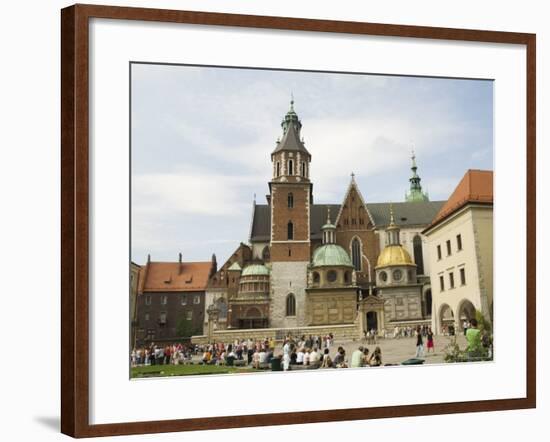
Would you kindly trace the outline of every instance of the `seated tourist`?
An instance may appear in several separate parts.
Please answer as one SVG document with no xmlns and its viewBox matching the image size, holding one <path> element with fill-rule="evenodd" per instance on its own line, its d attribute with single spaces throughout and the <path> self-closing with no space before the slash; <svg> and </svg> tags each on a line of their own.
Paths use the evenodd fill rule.
<svg viewBox="0 0 550 442">
<path fill-rule="evenodd" d="M 311 350 L 308 348 L 304 353 L 303 361 L 303 365 L 307 365 L 306 366 L 310 364 L 310 354 Z"/>
<path fill-rule="evenodd" d="M 333 364 L 329 354 L 329 349 L 327 348 L 325 348 L 321 366 L 321 368 L 332 368 Z"/>
<path fill-rule="evenodd" d="M 259 353 L 259 362 L 260 364 L 264 364 L 267 363 L 267 359 L 268 353 L 267 353 L 265 348 L 262 348 L 260 352 Z"/>
<path fill-rule="evenodd" d="M 364 348 L 363 353 L 363 357 L 362 366 L 369 366 L 369 350 L 368 348 Z"/>
<path fill-rule="evenodd" d="M 303 365 L 304 363 L 304 349 L 302 348 L 301 347 L 297 353 L 296 362 L 297 365 Z"/>
<path fill-rule="evenodd" d="M 376 347 L 375 351 L 372 354 L 369 359 L 369 365 L 372 366 L 381 366 L 382 364 L 382 358 L 381 351 L 380 347 Z"/>
<path fill-rule="evenodd" d="M 345 351 L 343 347 L 339 347 L 338 350 L 337 354 L 334 359 L 333 361 L 333 365 L 337 368 L 347 368 L 347 364 L 345 360 Z"/>
<path fill-rule="evenodd" d="M 319 362 L 320 358 L 320 355 L 318 351 L 317 347 L 314 347 L 312 351 L 309 354 L 309 361 L 311 365 L 313 365 Z"/>
<path fill-rule="evenodd" d="M 357 368 L 362 366 L 363 364 L 363 353 L 364 349 L 363 346 L 359 346 L 357 350 L 356 350 L 352 353 L 351 362 L 351 367 L 353 368 Z"/>
</svg>

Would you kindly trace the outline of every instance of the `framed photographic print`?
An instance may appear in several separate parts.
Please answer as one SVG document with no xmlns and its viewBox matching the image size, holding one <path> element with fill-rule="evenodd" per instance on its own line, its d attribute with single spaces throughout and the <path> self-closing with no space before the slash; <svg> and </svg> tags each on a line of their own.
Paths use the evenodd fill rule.
<svg viewBox="0 0 550 442">
<path fill-rule="evenodd" d="M 82 437 L 530 408 L 536 406 L 535 183 L 535 34 L 101 6 L 75 5 L 62 11 L 62 433 Z M 143 407 L 143 398 L 159 398 L 154 407 Z"/>
</svg>

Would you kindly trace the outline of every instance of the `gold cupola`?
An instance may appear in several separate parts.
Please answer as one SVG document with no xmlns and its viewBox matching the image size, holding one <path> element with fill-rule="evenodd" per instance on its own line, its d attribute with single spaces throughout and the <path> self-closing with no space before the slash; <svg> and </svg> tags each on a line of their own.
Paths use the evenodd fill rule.
<svg viewBox="0 0 550 442">
<path fill-rule="evenodd" d="M 378 258 L 376 268 L 391 266 L 413 266 L 415 265 L 409 253 L 400 243 L 400 229 L 395 223 L 394 219 L 393 204 L 390 207 L 390 223 L 386 230 L 386 247 L 383 249 Z"/>
</svg>

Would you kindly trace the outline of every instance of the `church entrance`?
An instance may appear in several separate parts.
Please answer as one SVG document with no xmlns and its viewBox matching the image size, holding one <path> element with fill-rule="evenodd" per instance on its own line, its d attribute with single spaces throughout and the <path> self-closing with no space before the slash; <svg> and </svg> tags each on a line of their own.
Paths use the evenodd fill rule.
<svg viewBox="0 0 550 442">
<path fill-rule="evenodd" d="M 376 312 L 372 311 L 366 313 L 366 331 L 374 330 L 378 331 L 378 317 Z"/>
</svg>

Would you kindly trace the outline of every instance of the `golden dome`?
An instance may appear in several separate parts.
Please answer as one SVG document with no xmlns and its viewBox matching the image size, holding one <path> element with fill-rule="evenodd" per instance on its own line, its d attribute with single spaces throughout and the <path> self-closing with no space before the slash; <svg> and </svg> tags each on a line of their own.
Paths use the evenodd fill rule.
<svg viewBox="0 0 550 442">
<path fill-rule="evenodd" d="M 391 245 L 386 247 L 385 247 L 378 257 L 376 268 L 389 266 L 406 265 L 414 265 L 410 255 L 401 245 Z"/>
</svg>

